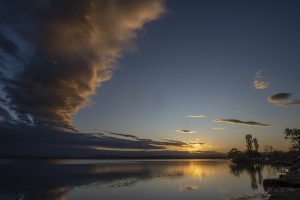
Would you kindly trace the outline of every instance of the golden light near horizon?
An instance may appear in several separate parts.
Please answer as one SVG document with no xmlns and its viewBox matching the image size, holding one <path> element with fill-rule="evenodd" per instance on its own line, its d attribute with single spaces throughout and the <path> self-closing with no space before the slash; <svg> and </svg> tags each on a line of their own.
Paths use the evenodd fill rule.
<svg viewBox="0 0 300 200">
<path fill-rule="evenodd" d="M 192 152 L 197 152 L 203 150 L 205 150 L 204 143 L 190 143 L 188 147 L 187 148 L 189 152 L 194 153 Z"/>
<path fill-rule="evenodd" d="M 207 166 L 211 166 L 209 162 L 207 162 L 203 163 L 192 160 L 189 160 L 187 164 L 183 165 L 174 166 L 167 168 L 165 173 L 168 174 L 182 174 L 184 177 L 194 179 L 192 180 L 202 181 L 203 178 L 207 176 L 214 176 L 216 171 L 217 170 L 221 170 L 216 168 L 218 168 L 218 166 L 210 167 Z M 223 169 L 226 170 L 228 169 Z"/>
<path fill-rule="evenodd" d="M 205 144 L 207 143 L 202 142 L 198 139 L 196 140 L 179 140 L 184 144 L 180 146 L 169 146 L 168 145 L 167 150 L 172 151 L 184 152 L 191 153 L 196 153 L 207 150 L 210 150 L 212 146 Z"/>
</svg>

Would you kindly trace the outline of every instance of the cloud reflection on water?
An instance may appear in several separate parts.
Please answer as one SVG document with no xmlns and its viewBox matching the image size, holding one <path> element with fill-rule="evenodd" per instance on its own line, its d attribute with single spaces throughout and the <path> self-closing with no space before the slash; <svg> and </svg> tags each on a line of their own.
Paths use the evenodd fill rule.
<svg viewBox="0 0 300 200">
<path fill-rule="evenodd" d="M 26 199 L 36 200 L 40 199 L 47 200 L 63 200 L 74 187 L 88 185 L 106 185 L 110 187 L 121 187 L 125 186 L 129 187 L 142 180 L 147 180 L 160 177 L 174 178 L 183 177 L 188 177 L 201 180 L 203 176 L 208 176 L 214 173 L 214 167 L 222 166 L 222 162 L 214 161 L 207 161 L 203 162 L 191 161 L 184 162 L 180 161 L 167 161 L 135 162 L 121 162 L 85 164 L 67 164 L 62 160 L 53 160 L 49 162 L 22 162 L 0 165 L 0 175 L 1 173 L 0 187 L 1 199 L 8 200 L 18 197 L 17 199 L 28 200 Z M 213 168 L 207 166 L 214 166 Z"/>
<path fill-rule="evenodd" d="M 67 197 L 74 189 L 82 186 L 95 187 L 99 193 L 101 187 L 105 187 L 106 192 L 113 188 L 128 187 L 132 187 L 142 181 L 160 181 L 171 180 L 172 183 L 176 183 L 181 188 L 186 188 L 183 190 L 187 192 L 196 191 L 195 188 L 199 188 L 200 184 L 207 184 L 202 179 L 210 179 L 216 183 L 224 181 L 223 175 L 230 176 L 228 167 L 231 162 L 222 160 L 218 161 L 208 160 L 188 160 L 183 161 L 178 160 L 166 161 L 168 160 L 151 161 L 147 160 L 143 161 L 109 161 L 105 162 L 101 161 L 79 160 L 81 161 L 71 160 L 49 160 L 51 161 L 22 161 L 0 164 L 0 200 L 63 200 L 68 199 Z M 95 199 L 99 197 L 95 195 Z"/>
</svg>

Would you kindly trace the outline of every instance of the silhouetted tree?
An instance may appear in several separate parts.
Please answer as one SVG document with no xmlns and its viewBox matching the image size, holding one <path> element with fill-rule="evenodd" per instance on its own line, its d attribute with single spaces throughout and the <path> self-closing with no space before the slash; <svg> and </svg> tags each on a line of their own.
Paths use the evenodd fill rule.
<svg viewBox="0 0 300 200">
<path fill-rule="evenodd" d="M 257 138 L 253 138 L 253 140 L 252 140 L 256 153 L 257 151 L 258 153 L 259 145 Z"/>
<path fill-rule="evenodd" d="M 231 158 L 237 158 L 241 156 L 242 156 L 242 152 L 236 148 L 232 148 L 228 153 L 228 157 Z"/>
<path fill-rule="evenodd" d="M 253 148 L 252 143 L 253 143 L 252 139 L 252 135 L 251 134 L 247 134 L 246 137 L 246 143 L 247 151 L 250 151 L 248 152 L 252 151 Z"/>
<path fill-rule="evenodd" d="M 292 148 L 295 150 L 296 150 L 300 151 L 300 129 L 294 129 L 296 128 L 292 129 L 286 128 L 284 132 L 285 134 L 285 139 L 289 139 L 292 144 Z"/>
<path fill-rule="evenodd" d="M 268 154 L 272 154 L 274 151 L 274 150 L 273 146 L 269 145 L 265 145 L 264 151 L 268 153 Z"/>
</svg>

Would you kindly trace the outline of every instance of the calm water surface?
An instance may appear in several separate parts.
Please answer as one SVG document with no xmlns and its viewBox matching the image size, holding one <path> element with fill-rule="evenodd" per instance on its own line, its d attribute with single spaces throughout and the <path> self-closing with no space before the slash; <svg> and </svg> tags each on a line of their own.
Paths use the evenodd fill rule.
<svg viewBox="0 0 300 200">
<path fill-rule="evenodd" d="M 98 200 L 103 199 L 108 200 L 141 199 L 145 200 L 150 199 L 160 200 L 164 199 L 181 200 L 216 200 L 265 199 L 264 190 L 262 184 L 264 178 L 278 177 L 278 170 L 270 166 L 261 166 L 257 165 L 243 166 L 232 165 L 230 161 L 226 160 L 114 160 L 112 161 L 86 160 L 0 160 L 0 200 Z"/>
</svg>

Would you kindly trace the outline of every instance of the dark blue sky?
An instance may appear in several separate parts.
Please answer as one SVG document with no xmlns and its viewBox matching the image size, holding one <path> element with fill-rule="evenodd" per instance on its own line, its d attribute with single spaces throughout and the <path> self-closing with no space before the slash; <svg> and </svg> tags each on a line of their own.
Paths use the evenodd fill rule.
<svg viewBox="0 0 300 200">
<path fill-rule="evenodd" d="M 283 133 L 284 128 L 299 126 L 300 109 L 296 107 L 289 108 L 271 104 L 267 100 L 269 96 L 281 92 L 291 92 L 293 98 L 299 99 L 300 47 L 299 9 L 300 5 L 297 1 L 176 1 L 166 1 L 167 12 L 158 20 L 146 25 L 136 42 L 137 50 L 123 55 L 111 80 L 106 82 L 98 89 L 91 106 L 81 110 L 74 120 L 76 127 L 82 130 L 91 131 L 96 129 L 126 132 L 149 138 L 178 138 L 182 140 L 202 140 L 214 148 L 222 148 L 223 142 L 227 146 L 233 142 L 243 147 L 245 133 L 251 133 L 262 140 L 262 145 L 268 142 L 273 143 L 275 147 L 282 148 Z M 217 118 L 232 118 L 247 121 L 256 121 L 271 124 L 271 127 L 257 127 L 215 123 L 211 121 Z M 258 71 L 262 71 L 263 78 L 266 82 L 270 82 L 270 87 L 263 90 L 256 90 L 253 86 L 255 75 Z M 175 129 L 190 129 L 198 132 L 194 134 L 184 135 L 176 133 Z M 201 119 L 190 119 L 185 116 L 193 114 L 202 114 L 208 117 Z M 222 131 L 211 130 L 214 127 L 223 127 Z"/>
</svg>

